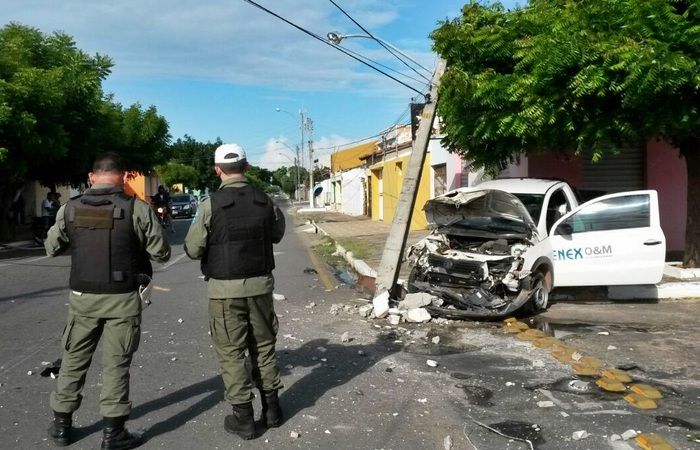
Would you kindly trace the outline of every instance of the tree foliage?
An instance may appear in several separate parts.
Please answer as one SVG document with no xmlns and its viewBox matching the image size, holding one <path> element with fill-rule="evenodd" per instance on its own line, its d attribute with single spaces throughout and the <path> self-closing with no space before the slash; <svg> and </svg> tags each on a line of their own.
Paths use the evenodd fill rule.
<svg viewBox="0 0 700 450">
<path fill-rule="evenodd" d="M 641 146 L 653 137 L 663 139 L 677 146 L 686 159 L 689 181 L 688 235 L 686 241 L 686 257 L 700 262 L 700 234 L 700 205 L 700 3 L 694 0 L 530 0 L 528 7 L 507 11 L 499 3 L 486 6 L 473 1 L 463 7 L 461 17 L 441 24 L 432 34 L 435 50 L 447 61 L 448 70 L 442 79 L 438 111 L 444 121 L 445 142 L 450 149 L 462 154 L 479 166 L 494 169 L 521 153 L 544 151 L 593 151 L 594 161 L 622 146 Z"/>
<path fill-rule="evenodd" d="M 449 69 L 442 81 L 439 111 L 445 122 L 446 141 L 450 148 L 464 152 L 479 165 L 491 167 L 521 152 L 544 150 L 594 150 L 596 158 L 623 145 L 639 144 L 652 137 L 661 137 L 679 145 L 687 138 L 696 139 L 700 133 L 700 70 L 700 3 L 672 0 L 603 0 L 592 2 L 556 0 L 532 0 L 527 8 L 507 11 L 499 4 L 487 6 L 474 2 L 464 5 L 461 18 L 444 23 L 433 33 L 434 47 L 447 62 Z"/>
<path fill-rule="evenodd" d="M 110 73 L 112 62 L 108 57 L 99 54 L 92 56 L 77 48 L 71 36 L 58 32 L 47 35 L 33 28 L 17 24 L 9 24 L 0 29 L 0 182 L 0 186 L 15 186 L 30 180 L 36 180 L 48 186 L 60 183 L 78 183 L 84 181 L 95 154 L 106 151 L 114 151 L 121 154 L 131 169 L 147 172 L 161 159 L 169 139 L 167 121 L 157 113 L 155 107 L 143 108 L 137 104 L 125 108 L 103 93 L 102 82 Z"/>
<path fill-rule="evenodd" d="M 296 190 L 297 180 L 297 173 L 300 184 L 308 183 L 309 172 L 305 168 L 298 166 L 293 166 L 289 167 L 283 166 L 272 172 L 272 179 L 275 184 L 281 187 L 282 191 L 293 197 Z"/>
<path fill-rule="evenodd" d="M 191 185 L 195 188 L 203 191 L 207 189 L 212 190 L 218 189 L 220 182 L 213 169 L 214 165 L 214 155 L 215 149 L 223 143 L 220 139 L 206 143 L 198 141 L 190 136 L 186 135 L 176 140 L 170 147 L 169 155 L 173 162 L 189 165 L 195 169 L 197 176 L 196 181 Z"/>
<path fill-rule="evenodd" d="M 171 187 L 176 184 L 181 183 L 187 187 L 194 186 L 198 178 L 197 170 L 191 166 L 183 164 L 170 162 L 162 165 L 156 166 L 156 173 L 164 185 Z"/>
</svg>

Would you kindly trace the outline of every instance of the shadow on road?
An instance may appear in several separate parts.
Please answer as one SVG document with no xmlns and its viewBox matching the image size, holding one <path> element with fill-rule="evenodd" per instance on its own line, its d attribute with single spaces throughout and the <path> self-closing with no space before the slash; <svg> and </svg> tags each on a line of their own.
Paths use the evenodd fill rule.
<svg viewBox="0 0 700 450">
<path fill-rule="evenodd" d="M 289 386 L 280 393 L 280 400 L 286 419 L 297 415 L 305 410 L 314 406 L 328 391 L 348 383 L 356 377 L 367 371 L 375 365 L 384 357 L 400 350 L 400 346 L 387 346 L 385 342 L 377 341 L 368 345 L 347 343 L 343 344 L 330 343 L 328 339 L 317 339 L 306 343 L 298 349 L 286 351 L 280 356 L 280 366 L 291 365 L 295 367 L 313 367 L 309 373 Z M 360 390 L 347 393 L 351 395 L 364 395 Z M 283 374 L 288 373 L 289 369 L 282 369 Z"/>
<path fill-rule="evenodd" d="M 35 291 L 25 292 L 18 294 L 0 297 L 0 302 L 23 299 L 39 298 L 48 296 L 43 294 L 49 294 L 61 291 L 67 291 L 68 289 L 67 285 L 62 284 L 62 285 L 54 287 L 37 290 Z"/>
</svg>

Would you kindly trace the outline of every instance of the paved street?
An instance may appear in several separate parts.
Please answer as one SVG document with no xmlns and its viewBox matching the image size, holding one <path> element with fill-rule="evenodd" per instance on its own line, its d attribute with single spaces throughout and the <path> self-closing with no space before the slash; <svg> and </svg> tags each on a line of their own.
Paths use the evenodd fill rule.
<svg viewBox="0 0 700 450">
<path fill-rule="evenodd" d="M 289 217 L 287 235 L 277 250 L 276 292 L 287 297 L 275 304 L 281 321 L 278 349 L 285 387 L 280 396 L 287 419 L 281 428 L 265 431 L 257 440 L 244 442 L 222 430 L 223 417 L 231 410 L 223 401 L 222 386 L 208 332 L 205 287 L 197 264 L 184 256 L 182 242 L 190 221 L 176 221 L 171 262 L 157 268 L 154 304 L 144 312 L 141 344 L 133 364 L 131 396 L 135 406 L 128 426 L 144 432 L 148 441 L 142 448 L 197 449 L 240 448 L 443 449 L 448 435 L 454 449 L 527 449 L 529 444 L 504 438 L 474 422 L 493 425 L 507 434 L 530 439 L 536 449 L 636 449 L 632 441 L 610 441 L 610 436 L 630 429 L 659 433 L 680 449 L 699 448 L 686 439 L 690 425 L 656 418 L 663 415 L 700 425 L 700 352 L 696 324 L 698 300 L 656 303 L 558 303 L 530 323 L 613 365 L 624 365 L 631 376 L 659 387 L 665 395 L 658 410 L 638 411 L 615 395 L 602 393 L 588 379 L 574 380 L 571 369 L 530 344 L 502 334 L 499 323 L 452 322 L 394 326 L 360 317 L 356 308 L 365 303 L 350 286 L 342 284 L 310 256 L 308 248 L 318 236 L 299 232 Z M 44 363 L 60 358 L 60 337 L 66 314 L 69 255 L 49 260 L 38 251 L 16 257 L 6 253 L 0 261 L 0 339 L 0 448 L 31 449 L 52 447 L 45 437 L 50 415 L 48 400 L 55 381 L 40 375 Z M 100 388 L 99 353 L 88 376 L 83 405 L 74 417 L 79 440 L 70 448 L 87 449 L 99 446 L 101 427 L 97 403 Z M 573 432 L 586 430 L 591 436 L 579 441 L 572 440 Z M 553 401 L 554 407 L 539 408 L 537 401 Z M 439 364 L 435 369 L 425 363 L 429 358 Z M 293 430 L 301 434 L 296 440 L 289 435 Z M 340 339 L 347 332 L 349 343 Z"/>
</svg>

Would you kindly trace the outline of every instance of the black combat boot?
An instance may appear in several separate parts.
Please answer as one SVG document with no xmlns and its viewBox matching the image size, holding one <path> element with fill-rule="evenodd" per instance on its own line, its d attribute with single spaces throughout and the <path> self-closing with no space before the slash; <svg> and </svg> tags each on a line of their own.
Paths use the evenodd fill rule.
<svg viewBox="0 0 700 450">
<path fill-rule="evenodd" d="M 267 391 L 260 389 L 262 408 L 262 421 L 265 427 L 278 427 L 282 424 L 283 418 L 283 414 L 279 403 L 278 392 L 277 390 Z"/>
<path fill-rule="evenodd" d="M 104 425 L 103 434 L 103 438 L 101 446 L 102 449 L 111 450 L 129 450 L 137 447 L 142 443 L 142 439 L 140 435 L 130 433 L 124 426 L 128 416 L 122 416 L 120 417 L 104 417 L 103 421 Z"/>
<path fill-rule="evenodd" d="M 235 434 L 244 439 L 249 440 L 255 438 L 255 426 L 252 402 L 241 404 L 236 404 L 232 405 L 232 415 L 225 416 L 224 426 L 225 430 L 231 434 Z"/>
<path fill-rule="evenodd" d="M 54 416 L 53 421 L 48 431 L 49 436 L 56 445 L 61 447 L 69 445 L 72 442 L 70 441 L 72 426 L 72 413 L 63 413 L 54 411 Z"/>
</svg>

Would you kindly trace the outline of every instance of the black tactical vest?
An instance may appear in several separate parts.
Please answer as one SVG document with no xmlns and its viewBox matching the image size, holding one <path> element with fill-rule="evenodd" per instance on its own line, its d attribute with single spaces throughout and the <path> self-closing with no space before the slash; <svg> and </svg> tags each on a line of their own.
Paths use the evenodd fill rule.
<svg viewBox="0 0 700 450">
<path fill-rule="evenodd" d="M 225 280 L 239 279 L 267 275 L 275 268 L 273 252 L 272 231 L 274 216 L 273 202 L 263 191 L 249 185 L 243 187 L 229 187 L 216 191 L 210 196 L 212 208 L 212 216 L 206 251 L 201 263 L 202 273 L 209 278 Z"/>
<path fill-rule="evenodd" d="M 134 199 L 124 194 L 121 188 L 114 187 L 105 189 L 88 189 L 84 195 L 71 199 L 67 204 L 65 210 L 65 222 L 72 249 L 72 262 L 70 280 L 71 289 L 78 292 L 103 294 L 132 292 L 138 290 L 140 274 L 152 275 L 152 269 L 148 255 L 137 236 L 133 226 L 133 215 Z"/>
</svg>

